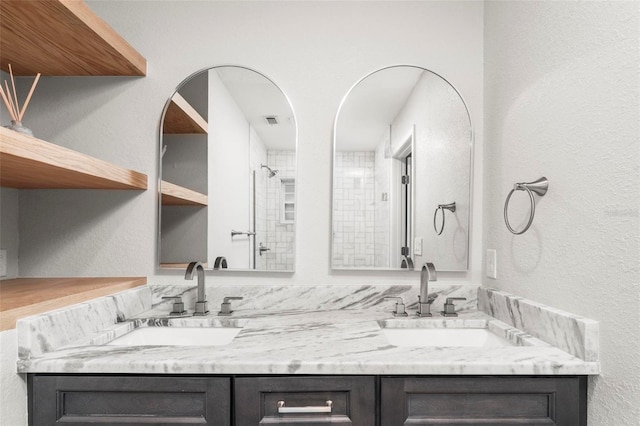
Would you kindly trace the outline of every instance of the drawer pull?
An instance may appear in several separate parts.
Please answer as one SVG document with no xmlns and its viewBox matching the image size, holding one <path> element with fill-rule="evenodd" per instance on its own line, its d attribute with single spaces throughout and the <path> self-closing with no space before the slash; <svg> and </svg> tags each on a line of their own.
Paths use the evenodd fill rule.
<svg viewBox="0 0 640 426">
<path fill-rule="evenodd" d="M 281 400 L 277 402 L 278 414 L 295 413 L 331 413 L 333 404 L 331 400 L 326 401 L 326 406 L 314 406 L 292 407 L 285 407 L 285 401 Z"/>
</svg>

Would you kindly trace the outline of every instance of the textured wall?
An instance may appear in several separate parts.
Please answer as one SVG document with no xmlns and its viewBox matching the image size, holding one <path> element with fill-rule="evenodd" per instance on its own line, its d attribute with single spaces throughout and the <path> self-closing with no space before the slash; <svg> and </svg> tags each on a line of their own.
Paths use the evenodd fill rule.
<svg viewBox="0 0 640 426">
<path fill-rule="evenodd" d="M 483 249 L 496 248 L 498 255 L 498 280 L 483 278 L 485 284 L 600 321 L 602 376 L 590 382 L 589 424 L 594 426 L 637 425 L 640 413 L 640 195 L 639 90 L 638 86 L 640 13 L 637 2 L 488 2 L 485 6 L 485 87 L 484 226 Z M 538 202 L 534 224 L 526 234 L 515 236 L 508 232 L 501 216 L 505 197 L 515 182 L 534 180 L 543 175 L 550 180 L 549 193 Z M 529 199 L 522 193 L 513 197 L 513 223 L 519 225 Z"/>
<path fill-rule="evenodd" d="M 18 276 L 18 258 L 19 236 L 18 230 L 19 202 L 19 190 L 8 188 L 0 188 L 0 248 L 7 250 L 7 255 L 8 259 L 7 266 L 7 275 L 2 279 L 10 279 Z"/>
<path fill-rule="evenodd" d="M 0 332 L 0 373 L 1 377 L 0 394 L 0 424 L 10 426 L 27 426 L 27 390 L 26 375 L 20 375 L 16 374 L 16 365 L 18 357 L 18 347 L 16 334 L 16 330 L 14 329 Z"/>
</svg>

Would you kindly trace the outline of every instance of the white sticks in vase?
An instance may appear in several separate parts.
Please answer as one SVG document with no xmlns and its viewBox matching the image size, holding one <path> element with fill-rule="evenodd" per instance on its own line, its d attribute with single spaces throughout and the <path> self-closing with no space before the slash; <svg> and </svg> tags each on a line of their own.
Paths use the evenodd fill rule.
<svg viewBox="0 0 640 426">
<path fill-rule="evenodd" d="M 14 78 L 11 66 L 9 63 L 9 69 L 11 80 L 11 86 L 14 91 L 11 91 L 6 79 L 4 83 L 6 89 L 6 93 L 0 84 L 0 94 L 10 115 L 13 122 L 17 123 L 21 123 L 32 96 L 41 74 L 37 74 L 22 108 L 21 109 L 18 101 Z"/>
</svg>

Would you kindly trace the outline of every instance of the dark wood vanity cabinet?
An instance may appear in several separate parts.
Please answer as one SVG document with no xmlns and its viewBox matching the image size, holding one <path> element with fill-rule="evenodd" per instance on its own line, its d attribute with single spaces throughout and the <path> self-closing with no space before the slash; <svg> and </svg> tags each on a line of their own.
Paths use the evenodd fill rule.
<svg viewBox="0 0 640 426">
<path fill-rule="evenodd" d="M 29 375 L 28 383 L 29 407 L 29 426 L 57 425 L 66 423 L 81 424 L 90 424 L 94 426 L 120 424 L 133 425 L 198 425 L 227 426 L 231 425 L 231 378 L 224 377 L 132 376 L 98 375 Z"/>
<path fill-rule="evenodd" d="M 236 425 L 286 425 L 291 426 L 314 425 L 331 425 L 374 426 L 376 422 L 376 376 L 313 376 L 303 377 L 289 376 L 287 377 L 240 377 L 235 379 L 234 392 L 235 417 Z"/>
<path fill-rule="evenodd" d="M 382 377 L 380 385 L 381 426 L 411 425 L 448 426 L 477 425 L 529 425 L 586 426 L 586 376 L 556 377 L 522 377 L 518 376 L 502 377 L 434 377 Z"/>
<path fill-rule="evenodd" d="M 587 380 L 586 376 L 352 376 L 216 376 L 64 375 L 30 374 L 28 379 L 29 389 L 29 424 L 33 426 L 56 425 L 66 423 L 101 425 L 125 424 L 130 425 L 185 425 L 246 426 L 269 425 L 301 426 L 305 425 L 398 426 L 527 425 L 586 426 L 586 408 Z"/>
</svg>

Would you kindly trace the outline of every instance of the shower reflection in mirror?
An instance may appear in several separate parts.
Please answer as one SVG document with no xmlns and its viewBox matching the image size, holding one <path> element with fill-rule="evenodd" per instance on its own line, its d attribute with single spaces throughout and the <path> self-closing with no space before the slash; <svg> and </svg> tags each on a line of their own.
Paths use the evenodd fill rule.
<svg viewBox="0 0 640 426">
<path fill-rule="evenodd" d="M 468 266 L 468 247 L 472 134 L 469 113 L 460 95 L 450 83 L 431 71 L 416 66 L 392 66 L 372 73 L 355 84 L 342 101 L 335 120 L 334 135 L 332 238 L 332 269 L 411 269 L 428 261 L 438 265 L 439 270 L 466 270 Z M 443 199 L 457 200 L 457 208 L 447 220 L 440 236 L 433 231 L 433 211 Z"/>
<path fill-rule="evenodd" d="M 296 160 L 297 129 L 293 111 L 286 96 L 270 79 L 252 69 L 236 66 L 220 66 L 197 72 L 185 80 L 168 102 L 163 117 L 161 147 L 167 146 L 166 153 L 160 158 L 162 203 L 160 208 L 159 251 L 160 267 L 179 266 L 194 259 L 212 266 L 213 260 L 221 256 L 227 260 L 228 270 L 293 271 L 295 262 Z M 170 202 L 167 193 L 175 184 L 181 194 L 196 193 L 197 202 Z M 194 120 L 199 126 L 187 125 Z M 182 123 L 182 127 L 171 123 Z"/>
</svg>

